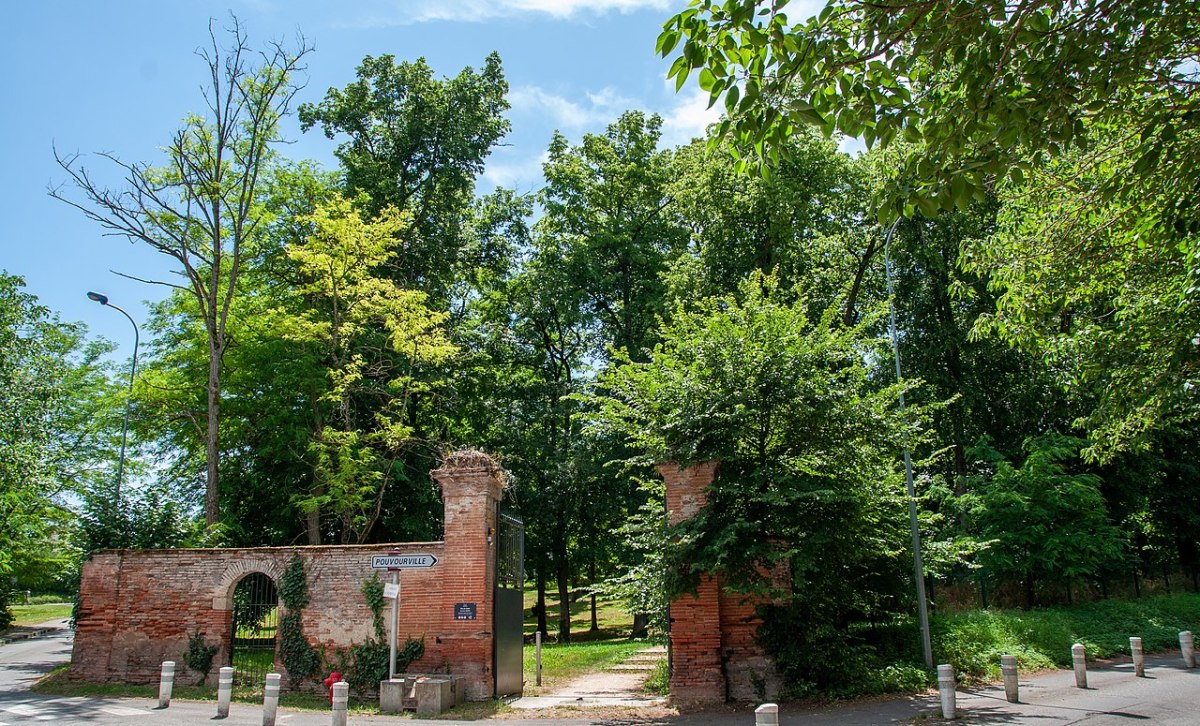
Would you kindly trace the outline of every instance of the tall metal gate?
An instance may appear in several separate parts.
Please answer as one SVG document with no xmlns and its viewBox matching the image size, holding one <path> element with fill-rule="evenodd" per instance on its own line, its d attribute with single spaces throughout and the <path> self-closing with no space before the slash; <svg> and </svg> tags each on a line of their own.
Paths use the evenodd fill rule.
<svg viewBox="0 0 1200 726">
<path fill-rule="evenodd" d="M 523 522 L 519 518 L 500 512 L 498 517 L 497 548 L 497 574 L 494 595 L 494 653 L 495 697 L 519 696 L 523 690 L 523 647 L 524 643 L 523 624 L 523 592 L 524 576 L 523 567 L 524 549 Z"/>
<path fill-rule="evenodd" d="M 241 691 L 260 691 L 263 687 L 266 674 L 274 671 L 279 614 L 277 588 L 272 579 L 263 573 L 254 572 L 242 579 L 235 588 L 233 599 L 233 629 L 231 643 L 231 664 L 234 668 L 234 687 Z"/>
</svg>

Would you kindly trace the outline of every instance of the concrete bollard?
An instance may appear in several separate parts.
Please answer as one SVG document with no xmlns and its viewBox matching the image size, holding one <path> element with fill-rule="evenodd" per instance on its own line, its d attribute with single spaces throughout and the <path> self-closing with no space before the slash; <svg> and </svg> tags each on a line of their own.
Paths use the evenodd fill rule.
<svg viewBox="0 0 1200 726">
<path fill-rule="evenodd" d="M 542 684 L 542 632 L 539 630 L 535 632 L 535 679 L 536 685 L 540 687 Z"/>
<path fill-rule="evenodd" d="M 158 708 L 163 709 L 169 707 L 172 696 L 174 678 L 176 665 L 174 661 L 163 661 L 161 668 Z"/>
<path fill-rule="evenodd" d="M 756 726 L 778 726 L 779 722 L 778 705 L 773 703 L 765 703 L 756 708 L 755 713 L 755 722 Z"/>
<path fill-rule="evenodd" d="M 953 720 L 957 718 L 956 709 L 956 681 L 954 667 L 948 663 L 937 666 L 938 680 L 938 686 L 941 704 L 942 715 L 944 719 Z"/>
<path fill-rule="evenodd" d="M 281 676 L 277 673 L 268 673 L 266 677 L 264 692 L 263 709 L 263 726 L 275 726 L 276 721 L 280 687 Z"/>
<path fill-rule="evenodd" d="M 348 684 L 344 681 L 339 681 L 333 685 L 332 694 L 332 726 L 347 726 Z"/>
<path fill-rule="evenodd" d="M 219 671 L 217 706 L 217 718 L 223 718 L 228 717 L 231 699 L 234 669 L 231 667 L 222 667 Z"/>
<path fill-rule="evenodd" d="M 1135 677 L 1145 677 L 1144 655 L 1142 638 L 1138 637 L 1130 637 L 1130 648 L 1133 662 Z"/>
<path fill-rule="evenodd" d="M 1077 643 L 1072 646 L 1072 659 L 1076 683 L 1077 688 L 1087 689 L 1087 680 L 1086 659 L 1085 646 Z"/>
<path fill-rule="evenodd" d="M 1010 655 L 1001 655 L 1001 669 L 1006 699 L 1009 703 L 1019 703 L 1018 665 L 1016 656 Z"/>
<path fill-rule="evenodd" d="M 1191 631 L 1182 631 L 1179 635 L 1179 639 L 1181 652 L 1185 667 L 1190 669 L 1195 667 L 1195 657 L 1193 635 Z"/>
</svg>

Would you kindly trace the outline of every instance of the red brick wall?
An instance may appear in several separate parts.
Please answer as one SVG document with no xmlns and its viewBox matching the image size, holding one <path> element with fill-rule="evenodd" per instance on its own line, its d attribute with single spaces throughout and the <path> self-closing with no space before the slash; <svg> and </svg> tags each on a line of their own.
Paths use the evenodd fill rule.
<svg viewBox="0 0 1200 726">
<path fill-rule="evenodd" d="M 271 548 L 104 551 L 93 556 L 83 567 L 78 620 L 70 676 L 76 680 L 141 683 L 156 682 L 162 660 L 176 660 L 181 682 L 190 682 L 183 660 L 188 635 L 198 629 L 209 644 L 220 644 L 209 680 L 215 682 L 217 666 L 229 663 L 233 589 L 250 572 L 262 572 L 277 580 L 295 553 L 304 560 L 311 602 L 302 613 L 303 631 L 314 647 L 344 648 L 373 636 L 372 613 L 361 593 L 362 582 L 372 576 L 371 556 L 397 550 L 404 553 L 430 552 L 440 560 L 433 568 L 403 571 L 401 583 L 400 639 L 425 637 L 425 655 L 409 668 L 414 672 L 445 671 L 466 676 L 468 698 L 483 699 L 492 695 L 492 590 L 495 568 L 495 516 L 504 481 L 498 468 L 487 455 L 468 452 L 453 455 L 433 474 L 442 486 L 445 511 L 444 539 L 440 542 L 369 545 Z M 476 602 L 477 621 L 457 621 L 452 617 L 455 603 Z M 385 623 L 390 621 L 390 600 L 385 607 Z M 386 583 L 390 573 L 379 573 Z"/>
<path fill-rule="evenodd" d="M 777 695 L 780 683 L 774 665 L 754 639 L 761 621 L 755 615 L 756 600 L 725 591 L 718 578 L 705 575 L 695 593 L 683 595 L 671 603 L 670 622 L 671 668 L 670 692 L 673 699 L 682 702 L 720 702 L 728 700 L 757 700 L 759 687 L 765 686 L 765 696 Z M 717 471 L 718 462 L 708 462 L 683 468 L 669 462 L 657 467 L 664 480 L 669 522 L 673 525 L 695 516 L 707 504 L 707 491 Z"/>
</svg>

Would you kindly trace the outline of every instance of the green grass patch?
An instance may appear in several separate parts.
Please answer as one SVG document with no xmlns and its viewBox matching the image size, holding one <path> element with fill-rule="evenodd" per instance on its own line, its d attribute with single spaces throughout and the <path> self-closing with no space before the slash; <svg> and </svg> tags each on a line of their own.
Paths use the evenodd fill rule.
<svg viewBox="0 0 1200 726">
<path fill-rule="evenodd" d="M 572 638 L 577 637 L 605 640 L 628 635 L 632 632 L 633 617 L 625 612 L 622 601 L 597 597 L 597 632 L 591 633 L 591 619 L 590 596 L 583 595 L 570 604 Z M 533 614 L 536 603 L 536 591 L 526 591 L 524 595 L 525 616 L 524 621 L 524 631 L 530 638 L 537 628 L 537 617 Z M 558 633 L 559 603 L 556 596 L 552 598 L 548 592 L 546 603 L 548 636 L 553 637 Z"/>
<path fill-rule="evenodd" d="M 645 640 L 618 639 L 565 644 L 544 644 L 542 650 L 542 688 L 536 687 L 536 648 L 528 645 L 523 649 L 525 686 L 525 695 L 541 695 L 560 687 L 574 678 L 590 672 L 601 671 L 608 667 L 622 663 L 636 652 L 649 646 Z"/>
<path fill-rule="evenodd" d="M 72 603 L 54 602 L 56 603 L 40 603 L 28 605 L 12 605 L 10 610 L 14 618 L 12 626 L 33 626 L 46 621 L 71 618 Z"/>
<path fill-rule="evenodd" d="M 1089 658 L 1106 658 L 1128 653 L 1130 636 L 1142 637 L 1146 652 L 1178 648 L 1178 633 L 1183 630 L 1200 630 L 1200 594 L 1180 594 L 1133 600 L 1108 600 L 1067 607 L 1043 608 L 1028 611 L 1012 610 L 973 611 L 935 618 L 932 625 L 935 653 L 938 662 L 949 662 L 962 674 L 971 679 L 999 679 L 999 659 L 1002 654 L 1016 655 L 1021 668 L 1033 670 L 1071 666 L 1071 644 L 1084 643 Z"/>
<path fill-rule="evenodd" d="M 643 687 L 646 693 L 654 695 L 667 695 L 669 688 L 669 665 L 668 660 L 664 659 L 658 662 L 645 683 Z"/>
</svg>

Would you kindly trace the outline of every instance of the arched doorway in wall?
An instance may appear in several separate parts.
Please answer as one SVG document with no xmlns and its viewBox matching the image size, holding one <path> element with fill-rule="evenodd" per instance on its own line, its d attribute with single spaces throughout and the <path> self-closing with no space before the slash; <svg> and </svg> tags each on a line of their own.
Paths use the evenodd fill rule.
<svg viewBox="0 0 1200 726">
<path fill-rule="evenodd" d="M 279 616 L 278 588 L 272 578 L 261 572 L 252 572 L 239 580 L 233 590 L 232 608 L 231 664 L 234 668 L 234 687 L 242 691 L 260 691 L 263 687 L 266 675 L 275 670 Z"/>
</svg>

